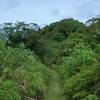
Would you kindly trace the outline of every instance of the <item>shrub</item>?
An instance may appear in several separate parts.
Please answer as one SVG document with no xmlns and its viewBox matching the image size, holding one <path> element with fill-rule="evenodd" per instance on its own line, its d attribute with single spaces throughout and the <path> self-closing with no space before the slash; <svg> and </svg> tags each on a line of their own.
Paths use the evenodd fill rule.
<svg viewBox="0 0 100 100">
<path fill-rule="evenodd" d="M 41 62 L 37 56 L 32 52 L 29 50 L 24 50 L 20 48 L 15 48 L 15 49 L 10 47 L 0 46 L 1 47 L 0 49 L 1 57 L 0 55 L 1 60 L 0 58 L 0 63 L 2 67 L 2 70 L 0 67 L 0 73 L 1 75 L 0 80 L 2 80 L 1 83 L 2 85 L 2 81 L 5 80 L 11 80 L 17 84 L 20 89 L 21 95 L 22 98 L 24 99 L 27 97 L 25 96 L 35 98 L 37 97 L 42 98 L 44 95 L 48 87 L 48 84 L 50 80 L 51 73 L 47 67 L 43 64 Z M 13 98 L 13 95 L 12 96 Z"/>
<path fill-rule="evenodd" d="M 90 65 L 95 61 L 94 56 L 94 54 L 92 50 L 89 48 L 82 46 L 84 47 L 80 46 L 82 47 L 76 47 L 74 48 L 72 53 L 70 54 L 71 55 L 66 57 L 66 55 L 62 60 L 63 62 L 60 66 L 60 72 L 63 76 L 65 78 L 71 77 L 72 76 L 78 72 L 80 72 L 80 70 L 84 67 L 81 67 L 87 65 L 85 66 Z"/>
<path fill-rule="evenodd" d="M 66 94 L 66 98 L 70 100 L 72 99 L 74 100 L 78 100 L 82 98 L 84 98 L 88 95 L 86 94 L 92 93 L 90 94 L 95 94 L 97 92 L 98 88 L 95 87 L 98 83 L 99 85 L 100 73 L 99 74 L 100 66 L 99 68 L 100 64 L 94 64 L 90 67 L 91 66 L 86 66 L 88 67 L 82 70 L 78 73 L 72 77 L 71 77 L 67 80 L 66 81 L 64 85 L 64 89 Z M 84 92 L 84 93 L 82 92 L 83 90 Z M 79 94 L 80 92 L 80 96 Z M 97 96 L 99 96 L 98 94 Z"/>
<path fill-rule="evenodd" d="M 5 81 L 0 82 L 0 100 L 21 100 L 21 97 L 19 93 L 19 89 L 18 88 L 14 82 L 9 80 L 5 80 Z"/>
</svg>

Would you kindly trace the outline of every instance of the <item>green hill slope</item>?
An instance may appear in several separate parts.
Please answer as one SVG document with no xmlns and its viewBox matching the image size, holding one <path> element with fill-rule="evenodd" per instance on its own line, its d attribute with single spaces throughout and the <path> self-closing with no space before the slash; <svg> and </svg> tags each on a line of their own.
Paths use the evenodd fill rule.
<svg viewBox="0 0 100 100">
<path fill-rule="evenodd" d="M 100 100 L 100 18 L 93 18 L 87 21 L 86 24 L 85 24 L 71 18 L 69 19 L 65 19 L 58 22 L 53 23 L 47 26 L 42 29 L 36 24 L 33 24 L 35 28 L 29 27 L 32 25 L 30 24 L 26 24 L 22 22 L 18 22 L 13 25 L 14 24 L 8 23 L 4 24 L 4 25 L 0 32 L 0 88 L 0 100 Z"/>
</svg>

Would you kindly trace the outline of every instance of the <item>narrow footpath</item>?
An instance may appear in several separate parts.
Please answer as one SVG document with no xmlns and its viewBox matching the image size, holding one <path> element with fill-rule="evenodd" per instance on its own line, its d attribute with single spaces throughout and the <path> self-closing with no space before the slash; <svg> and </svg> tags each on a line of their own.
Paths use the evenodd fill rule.
<svg viewBox="0 0 100 100">
<path fill-rule="evenodd" d="M 61 80 L 57 72 L 53 71 L 53 73 L 51 79 L 50 86 L 47 93 L 46 98 L 45 96 L 44 100 L 65 100 L 63 96 L 62 95 L 61 82 Z"/>
</svg>

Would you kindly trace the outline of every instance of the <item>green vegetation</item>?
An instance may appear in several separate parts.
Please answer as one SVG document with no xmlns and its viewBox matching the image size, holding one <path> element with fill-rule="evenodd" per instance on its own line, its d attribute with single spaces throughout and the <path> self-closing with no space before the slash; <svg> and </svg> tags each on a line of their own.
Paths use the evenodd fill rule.
<svg viewBox="0 0 100 100">
<path fill-rule="evenodd" d="M 65 19 L 58 22 L 53 23 L 47 26 L 45 26 L 42 30 L 36 23 L 26 24 L 23 22 L 16 22 L 15 24 L 9 23 L 4 23 L 0 29 L 0 100 L 100 100 L 100 18 L 93 18 L 87 21 L 86 24 L 85 24 L 71 18 L 69 19 Z"/>
</svg>

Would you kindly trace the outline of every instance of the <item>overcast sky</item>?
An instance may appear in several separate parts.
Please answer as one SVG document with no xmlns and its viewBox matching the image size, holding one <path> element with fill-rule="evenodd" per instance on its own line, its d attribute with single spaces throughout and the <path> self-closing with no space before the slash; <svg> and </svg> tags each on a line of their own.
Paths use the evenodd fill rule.
<svg viewBox="0 0 100 100">
<path fill-rule="evenodd" d="M 47 24 L 61 19 L 66 18 L 72 17 L 76 19 L 79 19 L 80 21 L 84 21 L 93 16 L 100 15 L 100 0 L 0 0 L 0 23 L 9 22 L 15 22 L 16 20 L 20 21 L 31 22 L 36 23 L 40 25 Z"/>
</svg>

